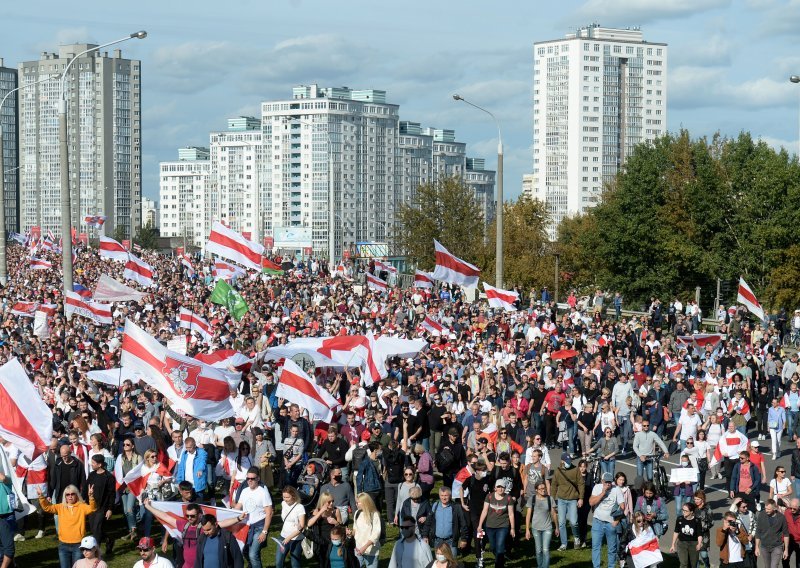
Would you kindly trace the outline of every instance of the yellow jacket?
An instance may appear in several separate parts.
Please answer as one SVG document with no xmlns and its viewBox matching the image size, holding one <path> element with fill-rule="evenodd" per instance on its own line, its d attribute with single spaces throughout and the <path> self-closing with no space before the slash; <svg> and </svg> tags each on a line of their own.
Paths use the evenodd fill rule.
<svg viewBox="0 0 800 568">
<path fill-rule="evenodd" d="M 58 531 L 58 536 L 60 541 L 66 544 L 78 544 L 86 534 L 86 517 L 97 509 L 95 500 L 91 497 L 88 504 L 79 502 L 74 505 L 68 505 L 65 503 L 53 504 L 46 497 L 42 496 L 39 499 L 42 510 L 59 516 Z"/>
</svg>

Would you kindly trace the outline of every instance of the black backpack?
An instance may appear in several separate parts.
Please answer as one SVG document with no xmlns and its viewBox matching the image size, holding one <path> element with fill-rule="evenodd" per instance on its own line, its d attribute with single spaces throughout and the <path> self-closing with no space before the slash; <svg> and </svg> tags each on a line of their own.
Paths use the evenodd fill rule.
<svg viewBox="0 0 800 568">
<path fill-rule="evenodd" d="M 396 449 L 394 450 L 387 450 L 384 455 L 385 456 L 387 479 L 389 483 L 394 484 L 401 483 L 404 479 L 404 473 L 406 462 L 406 455 L 402 450 Z"/>
<path fill-rule="evenodd" d="M 443 472 L 449 470 L 451 466 L 455 463 L 456 459 L 452 451 L 449 447 L 443 447 L 437 454 L 435 459 L 437 468 L 439 472 Z"/>
<path fill-rule="evenodd" d="M 352 453 L 352 467 L 353 471 L 358 471 L 361 463 L 367 454 L 368 450 L 368 446 L 357 446 Z"/>
</svg>

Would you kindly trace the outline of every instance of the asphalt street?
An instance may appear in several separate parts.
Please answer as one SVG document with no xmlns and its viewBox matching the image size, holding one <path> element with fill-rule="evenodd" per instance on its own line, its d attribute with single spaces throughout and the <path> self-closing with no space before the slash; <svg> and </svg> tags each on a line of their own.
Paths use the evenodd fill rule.
<svg viewBox="0 0 800 568">
<path fill-rule="evenodd" d="M 790 442 L 785 437 L 782 442 L 782 451 L 777 460 L 772 460 L 769 439 L 759 442 L 761 452 L 764 456 L 767 479 L 762 482 L 761 500 L 762 504 L 769 496 L 768 483 L 773 477 L 776 466 L 780 465 L 785 467 L 788 473 L 791 469 L 791 453 L 794 443 Z M 706 474 L 706 493 L 708 502 L 714 515 L 715 529 L 720 525 L 723 513 L 730 508 L 729 494 L 725 485 L 725 479 L 710 480 L 710 473 Z M 676 515 L 674 499 L 667 504 L 669 516 L 669 530 L 660 540 L 662 553 L 667 554 L 671 542 Z M 636 476 L 636 467 L 635 456 L 616 461 L 616 471 L 622 471 L 627 475 L 629 483 L 633 483 Z M 719 566 L 719 556 L 712 532 L 711 544 L 709 551 L 712 565 Z M 669 459 L 662 459 L 661 462 L 669 475 L 671 468 L 679 465 L 677 455 L 670 455 Z M 752 431 L 748 436 L 750 440 L 756 440 L 758 433 Z"/>
</svg>

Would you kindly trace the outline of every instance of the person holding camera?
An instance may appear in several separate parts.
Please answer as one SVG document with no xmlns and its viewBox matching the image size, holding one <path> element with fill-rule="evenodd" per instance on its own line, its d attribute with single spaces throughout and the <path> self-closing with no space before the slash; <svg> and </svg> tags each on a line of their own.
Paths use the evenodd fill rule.
<svg viewBox="0 0 800 568">
<path fill-rule="evenodd" d="M 734 568 L 743 568 L 745 565 L 745 559 L 746 555 L 745 548 L 750 538 L 747 532 L 744 528 L 736 519 L 736 515 L 731 512 L 725 512 L 723 519 L 723 525 L 717 529 L 716 540 L 720 550 L 719 555 L 721 564 Z"/>
<path fill-rule="evenodd" d="M 774 499 L 768 499 L 764 506 L 764 510 L 758 515 L 754 552 L 755 556 L 763 558 L 764 568 L 780 568 L 783 559 L 788 559 L 789 544 L 790 536 L 785 517 L 778 513 L 778 508 Z"/>
</svg>

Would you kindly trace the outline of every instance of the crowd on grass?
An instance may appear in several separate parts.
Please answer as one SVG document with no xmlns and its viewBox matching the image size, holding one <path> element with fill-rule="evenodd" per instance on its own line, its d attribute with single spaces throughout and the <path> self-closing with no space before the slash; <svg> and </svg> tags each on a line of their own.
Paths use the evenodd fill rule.
<svg viewBox="0 0 800 568">
<path fill-rule="evenodd" d="M 565 309 L 558 309 L 549 290 L 521 290 L 516 311 L 500 311 L 447 286 L 374 291 L 361 284 L 364 271 L 379 271 L 371 261 L 349 266 L 332 277 L 323 262 L 278 258 L 286 273 L 244 275 L 231 280 L 249 306 L 241 320 L 208 300 L 215 283 L 210 263 L 193 257 L 191 271 L 180 258 L 144 252 L 143 258 L 155 268 L 156 284 L 143 301 L 115 303 L 112 326 L 80 317 L 64 320 L 57 257 L 52 270 L 30 270 L 27 248 L 14 245 L 8 249 L 9 283 L 1 292 L 0 362 L 16 356 L 53 415 L 53 438 L 39 468 L 8 441 L 2 444 L 35 512 L 20 518 L 11 472 L 0 474 L 0 543 L 5 557 L 14 557 L 14 542 L 43 538 L 54 524 L 61 567 L 102 568 L 114 549 L 112 514 L 122 511 L 126 535 L 142 556 L 136 567 L 263 566 L 267 542 L 276 542 L 275 565 L 377 568 L 381 550 L 390 555 L 390 567 L 456 567 L 470 552 L 502 568 L 526 540 L 534 543 L 536 566 L 548 568 L 551 548 L 591 548 L 593 566 L 633 565 L 640 543 L 663 536 L 661 549 L 677 554 L 682 568 L 710 567 L 709 549 L 716 546 L 723 565 L 776 567 L 800 556 L 800 383 L 797 354 L 788 355 L 779 348 L 795 319 L 753 322 L 743 310 L 720 310 L 716 335 L 697 335 L 702 320 L 694 303 L 652 301 L 646 316 L 622 318 L 622 297 L 598 293 L 581 302 L 571 293 Z M 235 414 L 215 424 L 175 411 L 165 396 L 145 383 L 125 379 L 114 385 L 90 380 L 89 371 L 118 368 L 123 327 L 128 318 L 161 342 L 187 335 L 188 355 L 233 350 L 250 358 L 229 398 Z M 280 364 L 263 358 L 264 350 L 301 338 L 369 333 L 427 339 L 430 346 L 412 358 L 388 360 L 388 377 L 367 387 L 359 369 L 309 368 L 308 372 L 341 403 L 330 423 L 313 420 L 304 408 L 277 397 Z M 83 248 L 76 261 L 75 282 L 90 291 L 102 273 L 123 282 L 122 266 Z M 19 300 L 57 305 L 47 334 L 34 333 L 33 318 L 11 310 Z M 213 324 L 211 341 L 178 326 L 179 308 L 187 308 Z M 728 492 L 731 509 L 720 518 L 712 514 L 706 495 L 707 482 Z M 137 493 L 118 480 L 143 463 L 147 486 Z M 767 469 L 762 446 L 775 458 L 791 451 L 791 468 Z M 420 326 L 427 316 L 440 323 L 445 332 L 434 336 Z M 687 472 L 662 471 L 661 458 L 671 457 Z M 636 475 L 628 478 L 616 461 L 636 461 Z M 400 538 L 386 542 L 387 525 L 398 526 Z M 179 504 L 178 515 L 162 503 Z"/>
</svg>

